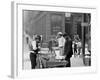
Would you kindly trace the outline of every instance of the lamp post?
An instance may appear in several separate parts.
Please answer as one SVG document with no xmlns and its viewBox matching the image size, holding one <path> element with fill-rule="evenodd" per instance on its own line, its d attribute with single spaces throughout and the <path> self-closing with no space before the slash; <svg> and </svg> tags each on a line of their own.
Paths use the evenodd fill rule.
<svg viewBox="0 0 100 80">
<path fill-rule="evenodd" d="M 82 26 L 82 57 L 83 57 L 83 61 L 85 65 L 85 44 L 86 44 L 86 37 L 85 36 L 86 36 L 86 29 L 89 29 L 87 27 L 89 27 L 89 22 L 88 22 L 89 18 L 87 17 L 88 16 L 88 14 L 84 14 L 82 15 L 82 23 L 81 23 L 81 26 Z M 88 19 L 87 18 L 88 18 Z"/>
</svg>

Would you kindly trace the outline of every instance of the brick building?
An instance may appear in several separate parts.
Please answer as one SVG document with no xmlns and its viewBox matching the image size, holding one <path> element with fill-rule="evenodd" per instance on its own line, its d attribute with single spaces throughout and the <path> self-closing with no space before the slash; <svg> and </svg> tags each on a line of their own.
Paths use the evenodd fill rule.
<svg viewBox="0 0 100 80">
<path fill-rule="evenodd" d="M 81 23 L 86 22 L 90 23 L 90 17 L 87 17 L 91 14 L 77 13 L 70 13 L 60 12 L 44 11 L 38 11 L 24 10 L 23 13 L 24 14 L 23 19 L 23 23 L 24 29 L 28 35 L 29 34 L 32 37 L 33 34 L 36 34 L 43 35 L 43 39 L 44 41 L 48 41 L 51 38 L 55 38 L 55 37 L 59 31 L 60 32 L 65 33 L 65 32 L 71 35 L 73 35 L 77 33 L 82 40 L 82 27 Z M 85 33 L 88 33 L 90 29 L 88 26 L 87 29 L 86 28 Z M 67 13 L 67 15 L 70 14 L 69 16 L 66 16 Z"/>
</svg>

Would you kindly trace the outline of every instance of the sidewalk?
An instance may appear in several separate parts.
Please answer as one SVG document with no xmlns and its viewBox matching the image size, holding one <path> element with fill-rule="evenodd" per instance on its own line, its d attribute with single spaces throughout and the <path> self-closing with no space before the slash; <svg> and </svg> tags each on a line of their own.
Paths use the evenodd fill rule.
<svg viewBox="0 0 100 80">
<path fill-rule="evenodd" d="M 84 66 L 83 60 L 82 57 L 77 57 L 79 56 L 76 57 L 72 56 L 71 61 L 71 66 L 74 67 L 80 67 Z"/>
</svg>

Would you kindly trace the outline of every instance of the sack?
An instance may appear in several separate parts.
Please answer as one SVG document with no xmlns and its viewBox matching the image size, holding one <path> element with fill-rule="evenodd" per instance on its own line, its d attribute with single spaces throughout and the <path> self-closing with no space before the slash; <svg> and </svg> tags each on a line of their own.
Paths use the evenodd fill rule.
<svg viewBox="0 0 100 80">
<path fill-rule="evenodd" d="M 77 46 L 78 44 L 78 47 L 81 47 L 82 46 L 81 42 L 78 42 Z"/>
</svg>

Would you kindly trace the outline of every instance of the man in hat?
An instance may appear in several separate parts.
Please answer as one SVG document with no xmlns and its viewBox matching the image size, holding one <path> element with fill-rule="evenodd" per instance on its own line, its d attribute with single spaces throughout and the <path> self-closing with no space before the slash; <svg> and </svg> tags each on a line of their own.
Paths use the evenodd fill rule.
<svg viewBox="0 0 100 80">
<path fill-rule="evenodd" d="M 60 52 L 60 56 L 63 56 L 63 52 L 65 43 L 65 38 L 63 36 L 62 32 L 58 32 L 57 37 L 58 45 Z"/>
</svg>

